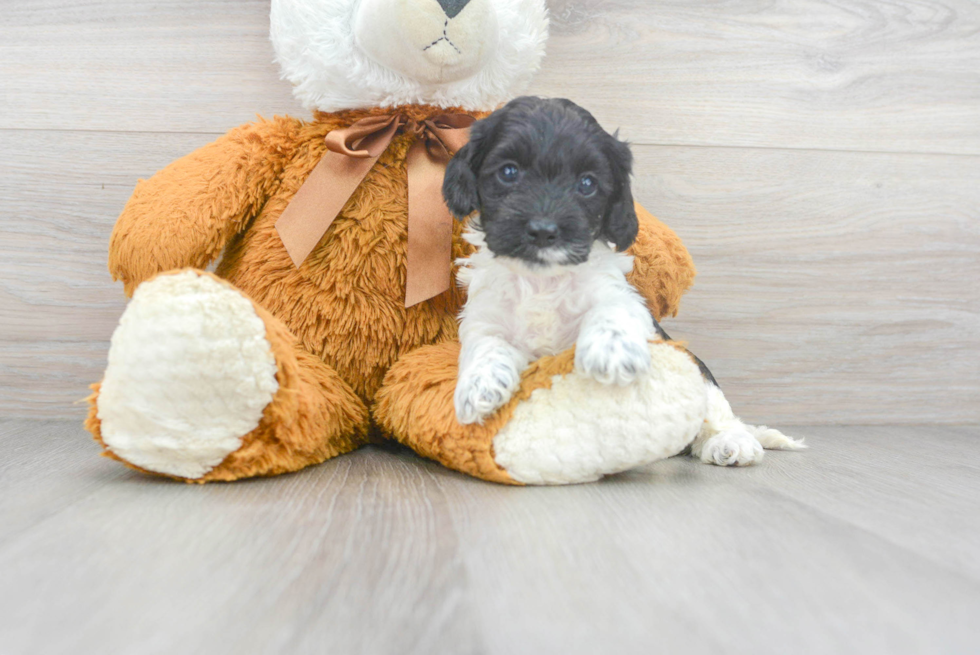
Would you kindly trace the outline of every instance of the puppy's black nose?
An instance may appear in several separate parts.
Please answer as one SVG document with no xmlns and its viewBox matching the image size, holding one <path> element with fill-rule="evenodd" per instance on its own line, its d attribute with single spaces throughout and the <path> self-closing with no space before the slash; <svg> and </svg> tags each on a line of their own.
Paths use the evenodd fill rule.
<svg viewBox="0 0 980 655">
<path fill-rule="evenodd" d="M 471 0 L 437 0 L 440 5 L 449 19 L 455 18 L 470 1 Z"/>
<path fill-rule="evenodd" d="M 527 235 L 534 244 L 539 247 L 546 247 L 553 246 L 557 240 L 558 236 L 558 226 L 551 220 L 535 218 L 529 221 L 527 228 Z"/>
</svg>

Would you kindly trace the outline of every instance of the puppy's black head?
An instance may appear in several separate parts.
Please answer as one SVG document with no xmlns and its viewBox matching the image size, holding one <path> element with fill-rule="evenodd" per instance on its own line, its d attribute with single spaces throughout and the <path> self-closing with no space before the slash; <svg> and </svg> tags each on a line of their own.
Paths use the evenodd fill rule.
<svg viewBox="0 0 980 655">
<path fill-rule="evenodd" d="M 603 130 L 591 114 L 568 100 L 521 97 L 473 125 L 469 143 L 458 152 L 447 167 L 443 191 L 448 207 L 460 219 L 479 210 L 481 230 L 485 231 L 487 246 L 495 255 L 518 258 L 532 264 L 578 264 L 587 260 L 594 240 L 610 241 L 621 251 L 631 246 L 639 230 L 630 187 L 632 156 L 628 146 Z"/>
</svg>

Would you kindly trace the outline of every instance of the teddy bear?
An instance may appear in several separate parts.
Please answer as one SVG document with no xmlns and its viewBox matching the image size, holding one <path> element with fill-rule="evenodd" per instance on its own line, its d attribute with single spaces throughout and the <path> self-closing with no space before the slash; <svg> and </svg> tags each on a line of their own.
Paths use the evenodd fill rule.
<svg viewBox="0 0 980 655">
<path fill-rule="evenodd" d="M 604 386 L 576 374 L 572 351 L 532 363 L 512 400 L 481 424 L 460 425 L 452 408 L 459 354 L 457 314 L 465 300 L 453 262 L 474 252 L 436 193 L 448 158 L 465 142 L 467 126 L 524 91 L 544 54 L 549 20 L 544 0 L 272 0 L 271 37 L 282 74 L 313 118 L 278 117 L 241 126 L 138 183 L 110 235 L 109 270 L 131 298 L 113 335 L 103 380 L 94 386 L 86 426 L 109 457 L 144 472 L 197 483 L 283 474 L 337 457 L 373 441 L 393 439 L 457 472 L 503 484 L 558 484 L 590 481 L 680 452 L 703 421 L 705 399 L 688 402 L 694 362 L 679 350 L 646 385 Z M 675 233 L 637 205 L 639 233 L 629 252 L 635 260 L 629 278 L 657 319 L 675 314 L 696 273 L 689 254 Z"/>
</svg>

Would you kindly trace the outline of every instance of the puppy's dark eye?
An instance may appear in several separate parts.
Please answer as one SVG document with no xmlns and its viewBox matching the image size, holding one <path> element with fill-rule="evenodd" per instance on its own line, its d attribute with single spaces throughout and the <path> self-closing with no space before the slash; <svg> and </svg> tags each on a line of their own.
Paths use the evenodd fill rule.
<svg viewBox="0 0 980 655">
<path fill-rule="evenodd" d="M 598 189 L 598 182 L 592 175 L 585 175 L 578 181 L 577 190 L 583 196 L 589 197 L 595 194 Z"/>
<path fill-rule="evenodd" d="M 514 164 L 510 163 L 502 166 L 498 172 L 498 178 L 506 184 L 512 184 L 518 180 L 520 173 L 520 169 Z"/>
</svg>

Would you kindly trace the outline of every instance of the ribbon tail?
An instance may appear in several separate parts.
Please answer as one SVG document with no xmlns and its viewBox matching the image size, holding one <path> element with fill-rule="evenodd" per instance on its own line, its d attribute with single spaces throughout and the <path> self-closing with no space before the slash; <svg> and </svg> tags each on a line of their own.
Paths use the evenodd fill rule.
<svg viewBox="0 0 980 655">
<path fill-rule="evenodd" d="M 314 249 L 375 163 L 376 157 L 348 157 L 328 150 L 276 222 L 275 227 L 294 265 L 299 268 Z"/>
<path fill-rule="evenodd" d="M 407 164 L 408 176 L 408 228 L 406 293 L 405 306 L 410 307 L 430 299 L 449 289 L 451 282 L 453 219 L 443 199 L 442 190 L 445 168 L 443 163 L 429 157 L 424 144 L 418 141 L 409 151 Z"/>
</svg>

